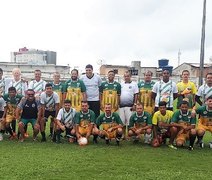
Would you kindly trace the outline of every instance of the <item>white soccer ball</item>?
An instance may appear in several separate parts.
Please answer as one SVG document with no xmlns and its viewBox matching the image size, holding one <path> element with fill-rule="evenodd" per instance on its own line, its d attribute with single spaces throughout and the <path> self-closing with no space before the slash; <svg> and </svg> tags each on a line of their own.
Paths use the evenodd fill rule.
<svg viewBox="0 0 212 180">
<path fill-rule="evenodd" d="M 88 144 L 88 142 L 87 138 L 83 137 L 81 137 L 80 139 L 79 137 L 78 144 L 81 146 L 83 146 Z"/>
</svg>

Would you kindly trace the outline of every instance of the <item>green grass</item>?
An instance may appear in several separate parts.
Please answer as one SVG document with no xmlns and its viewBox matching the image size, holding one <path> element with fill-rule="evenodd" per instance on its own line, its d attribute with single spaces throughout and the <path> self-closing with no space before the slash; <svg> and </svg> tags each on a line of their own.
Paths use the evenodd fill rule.
<svg viewBox="0 0 212 180">
<path fill-rule="evenodd" d="M 69 144 L 63 140 L 63 144 L 56 144 L 49 141 L 45 143 L 37 142 L 32 142 L 31 138 L 26 139 L 26 141 L 22 143 L 15 141 L 10 141 L 5 138 L 4 141 L 0 142 L 0 160 L 1 164 L 0 169 L 0 179 L 131 179 L 198 179 L 211 179 L 211 174 L 212 150 L 207 147 L 201 149 L 197 147 L 191 152 L 184 148 L 174 150 L 164 146 L 157 148 L 153 148 L 147 145 L 140 144 L 133 144 L 132 142 L 122 141 L 120 146 L 118 148 L 113 141 L 108 147 L 101 139 L 98 145 L 91 144 L 81 147 L 76 144 Z M 207 133 L 203 140 L 208 143 L 211 138 L 211 134 Z"/>
</svg>

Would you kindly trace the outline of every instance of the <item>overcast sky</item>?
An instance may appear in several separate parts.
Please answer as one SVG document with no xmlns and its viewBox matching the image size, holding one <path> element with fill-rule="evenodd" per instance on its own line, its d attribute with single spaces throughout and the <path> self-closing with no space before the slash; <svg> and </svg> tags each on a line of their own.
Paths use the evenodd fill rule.
<svg viewBox="0 0 212 180">
<path fill-rule="evenodd" d="M 98 60 L 103 60 L 103 64 L 111 64 L 130 65 L 132 61 L 141 61 L 141 66 L 158 66 L 157 59 L 166 58 L 170 60 L 170 65 L 177 66 L 178 52 L 180 48 L 181 54 L 181 63 L 186 62 L 199 62 L 203 3 L 203 0 L 38 0 L 34 1 L 30 0 L 7 0 L 5 1 L 0 1 L 0 21 L 1 25 L 0 34 L 0 61 L 10 61 L 10 52 L 15 51 L 22 47 L 56 51 L 57 53 L 57 64 L 62 65 L 70 64 L 71 67 L 78 66 L 83 67 L 89 63 L 93 64 L 96 68 Z M 207 0 L 206 38 L 205 43 L 205 62 L 209 62 L 209 59 L 212 55 L 212 0 Z"/>
</svg>

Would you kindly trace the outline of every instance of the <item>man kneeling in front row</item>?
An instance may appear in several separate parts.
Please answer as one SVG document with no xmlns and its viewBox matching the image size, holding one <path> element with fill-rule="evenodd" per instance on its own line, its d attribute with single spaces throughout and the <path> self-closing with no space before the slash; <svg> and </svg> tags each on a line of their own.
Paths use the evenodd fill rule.
<svg viewBox="0 0 212 180">
<path fill-rule="evenodd" d="M 64 107 L 59 110 L 56 120 L 56 131 L 54 132 L 53 139 L 52 138 L 53 142 L 61 143 L 60 142 L 61 133 L 65 131 L 66 133 L 66 137 L 67 137 L 69 142 L 71 143 L 75 141 L 76 140 L 74 124 L 74 119 L 76 114 L 76 110 L 73 108 L 71 108 L 71 101 L 69 100 L 65 100 L 64 103 Z"/>
<path fill-rule="evenodd" d="M 151 141 L 152 125 L 151 115 L 143 109 L 143 104 L 139 103 L 136 106 L 136 112 L 131 115 L 130 120 L 129 127 L 129 131 L 128 133 L 129 137 L 133 137 L 134 139 L 134 143 L 136 143 L 141 139 L 141 135 L 144 134 L 144 142 L 148 144 L 150 144 Z"/>
<path fill-rule="evenodd" d="M 110 144 L 109 143 L 112 139 L 116 139 L 116 142 L 118 146 L 120 141 L 120 140 L 122 136 L 123 132 L 122 127 L 123 129 L 123 124 L 121 120 L 119 115 L 115 112 L 112 112 L 112 108 L 111 104 L 106 104 L 104 110 L 105 108 L 105 113 L 101 114 L 97 119 L 96 122 L 97 126 L 102 126 L 102 131 L 101 129 L 98 133 L 100 137 L 105 139 L 106 143 L 106 144 Z"/>
<path fill-rule="evenodd" d="M 24 127 L 27 126 L 28 123 L 31 123 L 33 128 L 33 140 L 36 140 L 37 135 L 39 132 L 39 130 L 40 126 L 38 124 L 38 118 L 40 118 L 40 115 L 37 113 L 41 112 L 39 110 L 41 106 L 39 101 L 35 99 L 35 94 L 34 90 L 30 89 L 28 89 L 26 95 L 26 97 L 23 97 L 17 107 L 16 112 L 16 119 L 20 120 L 19 121 L 18 125 L 19 129 L 19 131 L 21 134 L 21 136 L 19 140 L 21 142 L 23 142 L 25 137 L 24 134 L 25 134 L 25 130 Z"/>
</svg>

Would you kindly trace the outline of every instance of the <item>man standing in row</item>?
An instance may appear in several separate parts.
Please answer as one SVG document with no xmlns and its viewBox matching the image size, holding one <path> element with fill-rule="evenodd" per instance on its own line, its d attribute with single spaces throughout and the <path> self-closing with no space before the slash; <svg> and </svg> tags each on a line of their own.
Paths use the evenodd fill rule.
<svg viewBox="0 0 212 180">
<path fill-rule="evenodd" d="M 170 74 L 169 70 L 165 69 L 164 69 L 162 73 L 162 79 L 154 84 L 152 91 L 152 97 L 155 101 L 155 112 L 158 111 L 159 103 L 161 101 L 165 101 L 167 104 L 167 110 L 173 110 L 173 102 L 175 98 L 176 100 L 178 93 L 176 83 L 171 80 L 170 79 Z"/>
<path fill-rule="evenodd" d="M 105 105 L 107 104 L 111 104 L 112 108 L 112 112 L 116 112 L 118 110 L 120 102 L 121 87 L 120 83 L 119 83 L 114 80 L 115 76 L 115 74 L 113 70 L 110 70 L 108 73 L 108 81 L 102 83 L 100 87 L 100 94 L 101 110 L 104 111 L 105 109 Z"/>
<path fill-rule="evenodd" d="M 154 74 L 150 71 L 148 71 L 144 73 L 144 81 L 139 82 L 138 85 L 139 91 L 138 100 L 140 104 L 141 102 L 144 106 L 144 111 L 146 111 L 152 115 L 154 112 L 154 101 L 151 96 L 152 92 L 152 89 L 155 83 L 155 82 L 152 81 L 152 74 Z"/>
<path fill-rule="evenodd" d="M 78 71 L 77 69 L 73 69 L 71 72 L 71 79 L 67 81 L 66 82 L 64 86 L 64 100 L 70 100 L 72 104 L 71 104 L 74 109 L 79 112 L 81 109 L 81 103 L 82 101 L 86 101 L 87 98 L 86 93 L 86 89 L 85 85 L 83 81 L 78 79 Z"/>
</svg>

